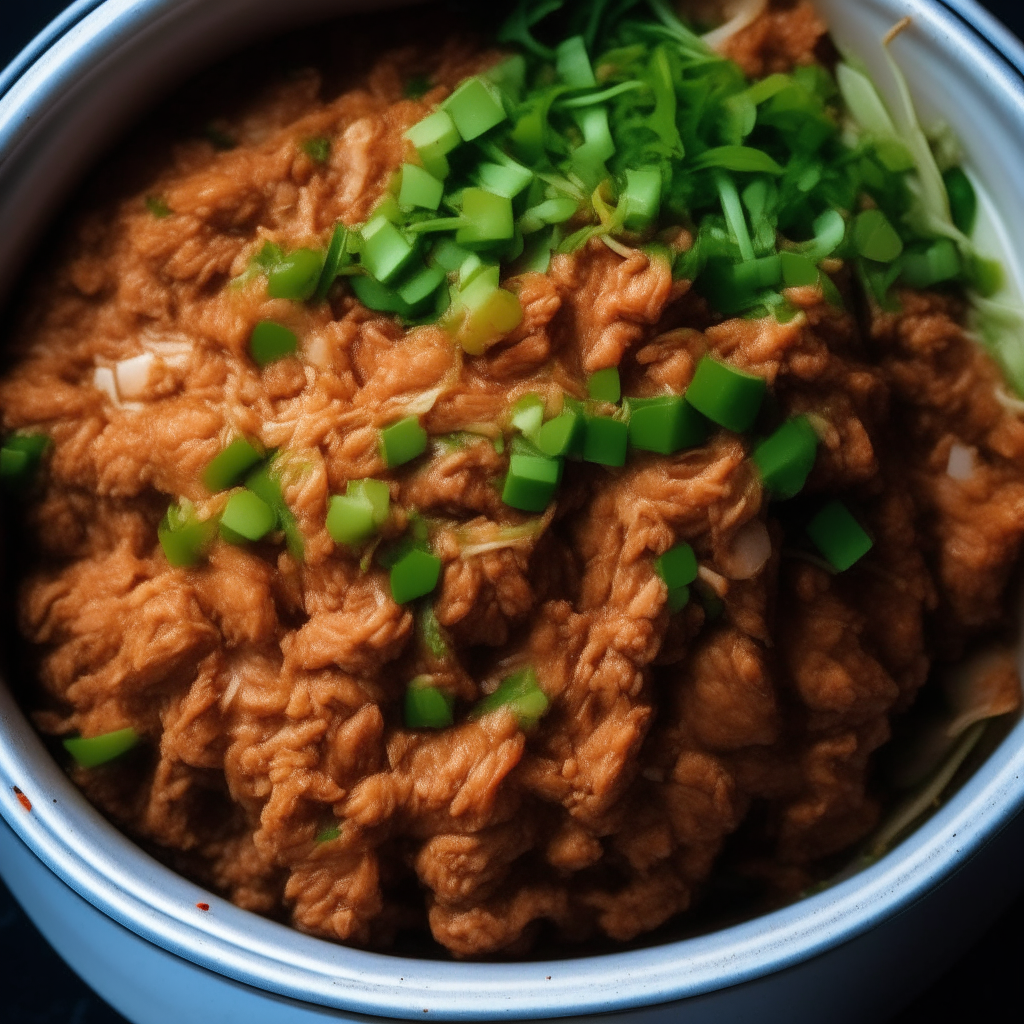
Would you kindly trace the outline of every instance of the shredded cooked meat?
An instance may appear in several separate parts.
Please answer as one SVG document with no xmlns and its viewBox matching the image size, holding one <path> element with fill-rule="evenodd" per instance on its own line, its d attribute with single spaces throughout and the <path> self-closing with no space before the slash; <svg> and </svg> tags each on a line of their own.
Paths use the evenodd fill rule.
<svg viewBox="0 0 1024 1024">
<path fill-rule="evenodd" d="M 1024 423 L 997 401 L 998 371 L 965 333 L 963 308 L 944 295 L 903 293 L 901 313 L 839 311 L 812 288 L 790 292 L 803 313 L 789 323 L 716 319 L 658 257 L 615 254 L 598 240 L 539 274 L 509 280 L 526 310 L 521 327 L 481 358 L 463 358 L 439 327 L 405 329 L 337 289 L 329 305 L 268 299 L 260 279 L 235 284 L 265 241 L 321 248 L 336 221 L 362 222 L 403 160 L 402 133 L 465 76 L 494 59 L 452 42 L 432 62 L 433 89 L 419 101 L 403 97 L 403 83 L 425 65 L 415 48 L 386 55 L 360 86 L 324 102 L 314 74 L 295 76 L 228 127 L 239 145 L 228 153 L 188 141 L 144 191 L 86 214 L 56 267 L 39 278 L 13 340 L 16 362 L 0 383 L 3 427 L 42 429 L 55 441 L 46 476 L 26 513 L 35 556 L 20 593 L 21 628 L 38 656 L 37 723 L 46 734 L 91 736 L 133 725 L 146 742 L 131 758 L 74 777 L 107 815 L 183 870 L 248 908 L 327 938 L 385 949 L 403 929 L 425 928 L 457 957 L 526 953 L 544 925 L 566 940 L 636 938 L 691 907 L 729 838 L 744 824 L 751 870 L 806 883 L 819 861 L 866 836 L 880 813 L 869 783 L 869 761 L 940 659 L 950 660 L 1002 620 L 1004 591 L 1024 537 Z M 807 496 L 841 494 L 862 513 L 876 547 L 853 571 L 836 576 L 788 547 L 803 504 L 770 505 L 749 459 L 750 440 L 719 430 L 706 445 L 671 457 L 635 454 L 621 471 L 572 462 L 554 509 L 505 546 L 486 539 L 528 520 L 499 500 L 507 460 L 485 436 L 388 473 L 379 454 L 376 431 L 415 405 L 432 437 L 499 424 L 522 393 L 583 392 L 584 374 L 618 364 L 628 395 L 683 391 L 706 352 L 770 381 L 781 416 L 810 413 L 823 438 Z M 219 541 L 198 569 L 171 568 L 156 537 L 167 503 L 182 496 L 208 507 L 201 470 L 238 433 L 296 454 L 304 468 L 284 491 L 306 545 L 303 562 L 271 542 L 239 548 Z M 328 496 L 369 475 L 388 480 L 400 523 L 414 509 L 443 523 L 433 542 L 444 563 L 434 609 L 451 647 L 444 657 L 423 646 L 412 611 L 392 601 L 386 572 L 335 546 L 324 526 Z M 767 14 L 732 40 L 729 53 L 752 75 L 810 61 L 825 29 L 806 2 Z M 514 665 L 532 663 L 551 709 L 529 732 L 507 710 L 469 721 L 463 712 Z M 696 599 L 673 617 L 653 559 L 686 540 L 725 603 L 714 621 Z M 401 709 L 407 681 L 426 672 L 458 703 L 457 725 L 437 733 L 404 728 Z M 262 318 L 286 322 L 302 340 L 299 353 L 260 370 L 246 354 L 250 331 Z M 771 557 L 752 579 L 729 580 L 736 536 L 752 522 L 771 539 Z M 147 352 L 153 357 L 143 388 L 129 398 L 97 388 L 95 371 Z M 974 472 L 960 480 L 945 472 L 954 443 L 974 449 Z M 317 165 L 301 144 L 316 135 L 333 139 L 330 162 Z M 173 213 L 155 218 L 145 196 L 160 195 Z"/>
</svg>

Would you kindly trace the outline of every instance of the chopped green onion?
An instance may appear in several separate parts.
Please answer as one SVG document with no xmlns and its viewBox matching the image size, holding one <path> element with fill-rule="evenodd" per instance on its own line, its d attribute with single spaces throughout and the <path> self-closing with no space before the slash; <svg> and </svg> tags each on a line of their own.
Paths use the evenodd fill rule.
<svg viewBox="0 0 1024 1024">
<path fill-rule="evenodd" d="M 734 315 L 761 304 L 763 299 L 762 289 L 774 287 L 782 281 L 782 266 L 779 255 L 737 264 L 727 258 L 715 257 L 708 260 L 703 272 L 699 274 L 696 283 L 697 291 L 706 298 L 712 308 L 725 315 Z"/>
<path fill-rule="evenodd" d="M 619 371 L 617 367 L 611 367 L 594 372 L 588 377 L 587 386 L 589 397 L 595 401 L 616 404 L 621 400 L 621 384 Z"/>
<path fill-rule="evenodd" d="M 372 277 L 384 284 L 388 283 L 405 265 L 413 254 L 413 246 L 404 236 L 398 228 L 382 215 L 377 215 L 360 230 L 363 241 L 362 263 Z"/>
<path fill-rule="evenodd" d="M 525 436 L 534 441 L 543 423 L 545 404 L 542 397 L 534 393 L 530 393 L 521 397 L 512 407 L 511 424 Z"/>
<path fill-rule="evenodd" d="M 409 78 L 404 88 L 403 93 L 406 98 L 414 99 L 418 99 L 425 95 L 432 87 L 430 80 L 426 75 L 418 74 Z"/>
<path fill-rule="evenodd" d="M 697 580 L 696 585 L 697 596 L 704 609 L 706 620 L 711 622 L 719 620 L 725 612 L 726 608 L 724 601 L 719 597 L 711 587 L 702 581 Z"/>
<path fill-rule="evenodd" d="M 524 234 L 532 234 L 542 230 L 545 226 L 563 223 L 571 218 L 577 213 L 579 208 L 576 202 L 565 196 L 556 196 L 526 210 L 519 219 L 517 225 Z"/>
<path fill-rule="evenodd" d="M 616 146 L 610 127 L 607 108 L 600 106 L 572 110 L 572 113 L 584 136 L 584 143 L 575 150 L 572 155 L 573 170 L 590 186 L 594 187 L 607 177 L 605 162 L 615 154 Z"/>
<path fill-rule="evenodd" d="M 794 252 L 784 252 L 780 254 L 780 259 L 783 284 L 788 288 L 811 286 L 818 284 L 820 277 L 820 273 L 814 262 L 805 256 Z"/>
<path fill-rule="evenodd" d="M 213 123 L 209 123 L 202 132 L 205 137 L 216 150 L 221 151 L 229 151 L 237 147 L 237 142 L 230 135 Z"/>
<path fill-rule="evenodd" d="M 443 239 L 436 244 L 431 253 L 430 260 L 437 265 L 447 273 L 456 273 L 470 259 L 476 259 L 479 263 L 479 257 L 475 254 L 455 243 L 453 239 Z"/>
<path fill-rule="evenodd" d="M 806 417 L 798 416 L 788 421 L 753 451 L 752 459 L 760 472 L 764 485 L 776 499 L 785 500 L 793 497 L 802 490 L 815 462 L 818 444 L 818 436 Z"/>
<path fill-rule="evenodd" d="M 271 269 L 268 274 L 267 289 L 268 295 L 273 298 L 282 298 L 297 301 L 306 301 L 314 295 L 322 274 L 324 263 L 320 254 L 310 249 L 304 248 L 297 250 L 286 256 Z"/>
<path fill-rule="evenodd" d="M 662 177 L 661 171 L 656 167 L 636 169 L 626 169 L 626 185 L 619 198 L 619 207 L 624 213 L 624 225 L 627 230 L 642 231 L 652 224 L 657 218 L 661 203 Z"/>
<path fill-rule="evenodd" d="M 470 245 L 512 239 L 514 232 L 514 220 L 511 200 L 480 188 L 466 188 L 462 194 L 462 224 L 456 235 L 456 243 L 462 245 Z"/>
<path fill-rule="evenodd" d="M 308 139 L 302 143 L 302 150 L 313 160 L 317 163 L 326 164 L 330 158 L 332 148 L 330 139 L 322 136 Z"/>
<path fill-rule="evenodd" d="M 624 421 L 600 416 L 586 416 L 585 421 L 585 431 L 583 453 L 583 459 L 588 462 L 613 467 L 625 466 L 628 446 L 628 426 Z"/>
<path fill-rule="evenodd" d="M 451 174 L 451 167 L 446 155 L 442 153 L 435 147 L 429 147 L 416 151 L 423 166 L 431 175 L 443 181 Z"/>
<path fill-rule="evenodd" d="M 759 258 L 752 258 L 733 267 L 733 278 L 736 288 L 746 292 L 757 292 L 778 287 L 783 281 L 782 261 L 779 253 Z"/>
<path fill-rule="evenodd" d="M 902 278 L 912 289 L 927 289 L 958 278 L 963 273 L 963 262 L 956 244 L 951 239 L 939 239 L 922 249 L 917 247 L 906 250 L 902 260 Z"/>
<path fill-rule="evenodd" d="M 329 534 L 336 543 L 355 546 L 372 537 L 388 518 L 390 507 L 390 490 L 385 482 L 372 479 L 348 481 L 346 496 L 334 496 L 330 499 L 326 525 Z"/>
<path fill-rule="evenodd" d="M 443 108 L 435 111 L 408 129 L 403 136 L 418 150 L 433 146 L 439 147 L 439 151 L 446 154 L 457 147 L 462 140 L 457 128 L 450 115 Z"/>
<path fill-rule="evenodd" d="M 207 489 L 214 493 L 228 489 L 239 483 L 246 474 L 263 459 L 263 455 L 244 438 L 237 438 L 209 462 L 202 476 L 202 482 Z"/>
<path fill-rule="evenodd" d="M 808 524 L 807 533 L 822 554 L 838 572 L 846 571 L 871 550 L 873 543 L 869 535 L 841 501 L 835 499 L 826 504 Z"/>
<path fill-rule="evenodd" d="M 418 207 L 433 211 L 438 209 L 443 195 L 444 187 L 443 182 L 418 165 L 406 163 L 401 168 L 401 185 L 398 198 L 399 204 L 404 207 Z"/>
<path fill-rule="evenodd" d="M 293 513 L 285 502 L 281 485 L 276 475 L 272 473 L 273 462 L 259 467 L 247 476 L 245 482 L 246 489 L 254 493 L 274 511 L 279 527 L 285 535 L 286 545 L 289 552 L 300 563 L 304 558 L 305 542 Z"/>
<path fill-rule="evenodd" d="M 466 288 L 458 293 L 457 300 L 453 307 L 455 313 L 463 316 L 454 335 L 464 351 L 471 355 L 480 355 L 490 346 L 520 325 L 524 314 L 518 297 L 512 293 L 495 285 L 485 271 L 476 276 Z"/>
<path fill-rule="evenodd" d="M 417 549 L 413 549 L 400 558 L 390 570 L 390 587 L 394 601 L 399 604 L 405 604 L 431 593 L 435 590 L 440 577 L 441 559 L 427 552 Z"/>
<path fill-rule="evenodd" d="M 635 80 L 628 82 L 624 82 L 597 92 L 591 92 L 565 99 L 559 99 L 554 105 L 557 110 L 570 110 L 576 108 L 605 104 L 609 101 L 627 93 L 639 90 L 646 90 L 650 88 L 645 82 Z"/>
<path fill-rule="evenodd" d="M 148 196 L 145 200 L 146 209 L 157 219 L 163 219 L 174 213 L 162 198 L 155 196 Z"/>
<path fill-rule="evenodd" d="M 562 472 L 562 463 L 556 459 L 524 454 L 512 454 L 502 494 L 502 500 L 508 506 L 526 512 L 543 512 L 551 502 L 560 481 Z"/>
<path fill-rule="evenodd" d="M 526 85 L 527 66 L 525 58 L 520 54 L 514 54 L 491 68 L 486 72 L 485 77 L 500 90 L 503 94 L 514 102 L 519 102 Z"/>
<path fill-rule="evenodd" d="M 371 510 L 374 525 L 379 528 L 386 522 L 390 513 L 390 503 L 391 499 L 390 490 L 386 482 L 370 478 L 348 481 L 346 491 L 348 495 L 368 504 Z"/>
<path fill-rule="evenodd" d="M 541 233 L 535 233 L 524 241 L 524 252 L 516 264 L 515 274 L 533 273 L 546 274 L 550 268 L 551 257 L 560 240 L 557 227 Z"/>
<path fill-rule="evenodd" d="M 745 92 L 746 97 L 757 107 L 773 97 L 791 85 L 793 80 L 787 75 L 781 74 L 773 74 L 751 85 Z"/>
<path fill-rule="evenodd" d="M 7 484 L 21 483 L 28 479 L 30 475 L 28 469 L 30 461 L 27 452 L 5 447 L 0 450 L 0 478 Z"/>
<path fill-rule="evenodd" d="M 710 420 L 734 432 L 741 433 L 749 429 L 757 418 L 767 387 L 763 379 L 743 372 L 705 355 L 701 360 L 693 380 L 685 395 L 687 402 Z"/>
<path fill-rule="evenodd" d="M 439 109 L 408 129 L 404 135 L 423 157 L 426 154 L 443 157 L 461 144 L 462 139 L 452 117 L 444 109 Z"/>
<path fill-rule="evenodd" d="M 37 433 L 33 434 L 15 434 L 9 437 L 4 446 L 5 449 L 24 453 L 29 459 L 37 462 L 41 460 L 52 444 L 51 438 L 47 434 Z"/>
<path fill-rule="evenodd" d="M 519 45 L 533 56 L 546 60 L 554 59 L 554 52 L 536 40 L 531 31 L 532 26 L 560 8 L 563 0 L 542 0 L 538 3 L 518 3 L 498 30 L 497 42 Z"/>
<path fill-rule="evenodd" d="M 90 738 L 75 737 L 63 740 L 63 746 L 81 768 L 92 768 L 105 764 L 123 755 L 135 747 L 141 739 L 134 728 L 129 727 Z"/>
<path fill-rule="evenodd" d="M 407 689 L 404 704 L 404 725 L 410 729 L 441 729 L 451 726 L 454 721 L 451 701 L 442 691 L 426 682 L 433 677 L 426 676 L 412 681 Z"/>
<path fill-rule="evenodd" d="M 692 547 L 686 543 L 680 543 L 662 554 L 655 562 L 655 570 L 671 592 L 694 583 L 698 576 L 698 563 Z"/>
<path fill-rule="evenodd" d="M 842 244 L 845 238 L 847 229 L 846 222 L 841 213 L 836 210 L 827 210 L 814 221 L 814 228 L 815 236 L 811 241 L 800 246 L 798 250 L 801 254 L 815 264 L 828 257 Z"/>
<path fill-rule="evenodd" d="M 440 660 L 448 657 L 452 653 L 443 628 L 438 621 L 433 605 L 425 601 L 420 607 L 420 612 L 417 618 L 418 629 L 424 645 L 426 649 L 433 658 Z"/>
<path fill-rule="evenodd" d="M 257 323 L 250 337 L 250 352 L 255 362 L 262 367 L 296 352 L 298 347 L 298 340 L 295 334 L 286 327 L 273 321 L 265 320 Z"/>
<path fill-rule="evenodd" d="M 191 502 L 184 499 L 177 505 L 171 505 L 158 527 L 158 538 L 167 561 L 174 567 L 190 567 L 199 563 L 204 557 L 216 534 L 217 524 L 215 519 L 200 521 Z"/>
<path fill-rule="evenodd" d="M 371 505 L 353 496 L 331 496 L 326 522 L 327 531 L 335 543 L 352 546 L 360 544 L 375 534 L 376 530 Z"/>
<path fill-rule="evenodd" d="M 252 491 L 242 490 L 232 494 L 221 516 L 220 525 L 222 538 L 234 544 L 259 541 L 277 526 L 277 516 L 272 508 Z"/>
<path fill-rule="evenodd" d="M 275 243 L 267 241 L 255 255 L 251 258 L 251 265 L 266 274 L 284 258 L 284 253 L 280 246 Z"/>
<path fill-rule="evenodd" d="M 973 233 L 977 218 L 978 206 L 977 194 L 971 181 L 961 167 L 953 167 L 946 171 L 943 177 L 949 199 L 951 213 L 954 224 L 963 234 L 969 236 Z"/>
<path fill-rule="evenodd" d="M 534 181 L 534 172 L 514 161 L 509 160 L 501 164 L 485 162 L 477 168 L 477 178 L 481 186 L 490 192 L 511 200 L 524 191 Z"/>
<path fill-rule="evenodd" d="M 500 267 L 492 265 L 485 264 L 478 254 L 470 253 L 458 267 L 458 279 L 457 283 L 460 290 L 464 289 L 479 275 L 485 272 L 489 275 L 488 279 L 494 287 L 498 286 L 500 279 Z"/>
<path fill-rule="evenodd" d="M 713 176 L 718 190 L 723 211 L 732 238 L 738 245 L 742 259 L 747 262 L 755 260 L 755 253 L 737 187 L 733 179 L 723 172 L 719 171 Z M 741 268 L 735 268 L 735 273 Z"/>
<path fill-rule="evenodd" d="M 495 87 L 480 77 L 473 77 L 462 83 L 442 105 L 442 109 L 449 114 L 462 139 L 468 142 L 477 138 L 506 119 L 506 115 L 500 95 Z"/>
<path fill-rule="evenodd" d="M 662 396 L 648 399 L 627 398 L 624 403 L 628 416 L 629 443 L 635 448 L 667 455 L 704 444 L 709 434 L 709 425 L 706 419 L 681 396 Z"/>
<path fill-rule="evenodd" d="M 275 510 L 285 507 L 282 489 L 279 480 L 270 474 L 271 462 L 258 467 L 246 476 L 244 484 L 245 488 L 253 492 L 270 507 Z"/>
<path fill-rule="evenodd" d="M 974 255 L 965 260 L 965 275 L 971 287 L 975 289 L 983 299 L 991 299 L 1005 286 L 1006 280 L 1004 269 L 998 261 Z M 982 319 L 989 320 L 987 308 L 979 308 Z M 1021 393 L 1021 387 L 1017 387 L 1017 392 Z"/>
<path fill-rule="evenodd" d="M 853 223 L 852 236 L 853 243 L 858 253 L 868 259 L 881 263 L 891 263 L 899 257 L 903 250 L 903 241 L 882 210 L 872 209 L 860 213 Z"/>
<path fill-rule="evenodd" d="M 403 317 L 410 318 L 415 315 L 415 309 L 400 296 L 398 292 L 382 284 L 371 277 L 357 276 L 350 279 L 349 283 L 357 299 L 369 309 L 380 312 L 396 314 Z"/>
<path fill-rule="evenodd" d="M 882 165 L 888 170 L 894 173 L 904 173 L 914 169 L 915 161 L 907 146 L 902 142 L 896 139 L 880 139 L 875 142 L 875 151 Z"/>
<path fill-rule="evenodd" d="M 471 713 L 472 718 L 477 719 L 504 708 L 511 710 L 521 729 L 529 729 L 536 725 L 548 709 L 549 701 L 540 686 L 533 667 L 527 667 L 506 678 L 493 693 L 479 701 Z"/>
<path fill-rule="evenodd" d="M 714 148 L 706 151 L 697 158 L 691 166 L 693 170 L 720 169 L 734 172 L 761 173 L 781 176 L 785 169 L 766 153 L 761 150 L 750 147 L 732 145 Z"/>
<path fill-rule="evenodd" d="M 384 462 L 389 469 L 398 467 L 415 459 L 427 449 L 428 437 L 417 416 L 409 416 L 381 430 L 381 449 Z"/>
<path fill-rule="evenodd" d="M 10 436 L 0 451 L 0 482 L 11 489 L 23 489 L 31 482 L 46 452 L 52 444 L 50 437 L 43 434 L 18 434 Z"/>
<path fill-rule="evenodd" d="M 667 602 L 670 612 L 674 614 L 680 611 L 689 604 L 691 593 L 689 586 L 683 586 L 669 590 Z"/>
<path fill-rule="evenodd" d="M 411 308 L 416 308 L 435 294 L 446 278 L 444 270 L 439 267 L 423 267 L 416 271 L 406 280 L 397 287 L 397 296 Z"/>
<path fill-rule="evenodd" d="M 337 278 L 341 268 L 348 258 L 346 250 L 348 238 L 348 229 L 342 222 L 335 225 L 324 261 L 322 272 L 313 296 L 316 301 L 323 301 Z"/>
<path fill-rule="evenodd" d="M 893 312 L 899 310 L 899 305 L 890 295 L 890 290 L 900 275 L 902 268 L 901 261 L 895 261 L 889 265 L 876 263 L 865 258 L 857 261 L 857 270 L 865 290 L 877 303 L 883 309 Z"/>
<path fill-rule="evenodd" d="M 334 825 L 321 830 L 316 836 L 314 842 L 318 844 L 328 843 L 340 838 L 341 830 L 338 825 Z"/>
<path fill-rule="evenodd" d="M 575 36 L 565 40 L 556 47 L 555 60 L 557 73 L 564 83 L 573 89 L 584 89 L 597 87 L 597 83 L 583 36 Z"/>
<path fill-rule="evenodd" d="M 542 425 L 535 439 L 536 446 L 543 454 L 551 458 L 556 458 L 581 453 L 585 427 L 584 417 L 572 410 L 568 410 Z"/>
</svg>

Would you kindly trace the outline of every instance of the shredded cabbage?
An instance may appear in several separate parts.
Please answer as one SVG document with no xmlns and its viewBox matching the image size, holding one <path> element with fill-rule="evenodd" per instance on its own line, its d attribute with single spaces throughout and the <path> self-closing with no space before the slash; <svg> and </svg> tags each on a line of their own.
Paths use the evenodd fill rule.
<svg viewBox="0 0 1024 1024">
<path fill-rule="evenodd" d="M 837 66 L 836 78 L 855 131 L 875 142 L 906 150 L 913 162 L 914 175 L 907 177 L 914 201 L 906 219 L 918 233 L 949 238 L 955 242 L 966 265 L 974 266 L 986 261 L 973 242 L 954 224 L 948 194 L 936 156 L 916 110 L 907 80 L 891 52 L 891 44 L 907 23 L 900 23 L 884 41 L 883 52 L 895 84 L 897 103 L 892 113 L 869 75 L 849 57 Z M 998 297 L 987 297 L 974 287 L 967 291 L 971 306 L 970 325 L 978 340 L 990 351 L 1018 395 L 1024 396 L 1024 309 L 1019 298 L 1005 287 Z M 941 143 L 943 152 L 949 152 L 948 140 Z"/>
</svg>

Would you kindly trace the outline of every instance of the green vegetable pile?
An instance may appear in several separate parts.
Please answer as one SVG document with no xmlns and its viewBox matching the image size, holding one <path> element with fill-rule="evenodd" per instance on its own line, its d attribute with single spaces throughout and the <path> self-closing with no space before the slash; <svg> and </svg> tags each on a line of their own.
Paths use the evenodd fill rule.
<svg viewBox="0 0 1024 1024">
<path fill-rule="evenodd" d="M 203 473 L 202 483 L 213 494 L 227 493 L 227 498 L 218 515 L 202 520 L 193 503 L 184 498 L 170 506 L 158 529 L 159 541 L 170 564 L 179 567 L 191 567 L 201 562 L 218 536 L 228 543 L 239 545 L 261 541 L 276 533 L 280 534 L 293 557 L 301 561 L 304 554 L 304 543 L 295 518 L 284 499 L 282 482 L 290 462 L 284 454 L 263 452 L 261 448 L 244 438 L 237 438 L 210 461 Z"/>
<path fill-rule="evenodd" d="M 1002 285 L 999 266 L 978 256 L 969 240 L 978 203 L 971 181 L 957 165 L 941 170 L 906 98 L 913 126 L 898 128 L 868 76 L 843 62 L 834 75 L 818 64 L 750 83 L 737 65 L 713 52 L 664 0 L 595 0 L 589 4 L 522 0 L 496 35 L 500 43 L 517 52 L 484 75 L 467 79 L 440 106 L 406 133 L 408 155 L 387 196 L 363 226 L 338 226 L 325 259 L 306 249 L 287 255 L 268 247 L 259 256 L 272 296 L 322 299 L 341 275 L 365 306 L 418 322 L 441 320 L 470 354 L 478 354 L 517 326 L 523 315 L 515 295 L 499 285 L 511 273 L 546 270 L 553 252 L 572 252 L 593 237 L 624 253 L 636 246 L 672 259 L 675 276 L 692 280 L 714 309 L 723 315 L 791 315 L 784 288 L 819 284 L 833 302 L 841 299 L 821 264 L 828 259 L 850 260 L 875 302 L 892 309 L 894 286 L 960 285 L 988 297 Z M 693 233 L 693 246 L 676 255 L 664 244 L 670 227 L 686 227 Z M 269 344 L 254 338 L 254 355 L 262 364 Z"/>
</svg>

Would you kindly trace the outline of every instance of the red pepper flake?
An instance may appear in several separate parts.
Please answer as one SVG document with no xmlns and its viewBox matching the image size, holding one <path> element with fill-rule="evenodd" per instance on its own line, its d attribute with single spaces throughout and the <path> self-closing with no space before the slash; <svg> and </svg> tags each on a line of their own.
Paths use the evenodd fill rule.
<svg viewBox="0 0 1024 1024">
<path fill-rule="evenodd" d="M 210 910 L 210 905 L 204 902 L 200 902 L 195 905 L 198 909 L 205 912 Z"/>
<path fill-rule="evenodd" d="M 26 811 L 31 812 L 32 806 L 31 802 L 19 787 L 13 785 L 12 789 L 20 804 Z"/>
</svg>

